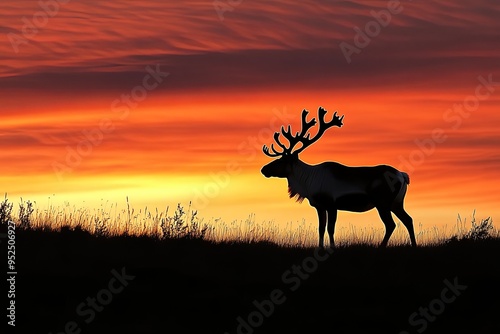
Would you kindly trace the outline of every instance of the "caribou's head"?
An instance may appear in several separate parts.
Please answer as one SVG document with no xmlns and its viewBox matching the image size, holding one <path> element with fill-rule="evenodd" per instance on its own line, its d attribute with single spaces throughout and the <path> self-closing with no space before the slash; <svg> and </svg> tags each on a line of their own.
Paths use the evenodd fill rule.
<svg viewBox="0 0 500 334">
<path fill-rule="evenodd" d="M 327 112 L 324 108 L 319 107 L 318 113 L 319 125 L 317 134 L 312 139 L 307 131 L 317 124 L 316 119 L 307 120 L 308 111 L 304 109 L 302 112 L 302 128 L 301 133 L 297 132 L 296 135 L 292 135 L 291 126 L 286 129 L 282 126 L 281 131 L 274 134 L 274 139 L 277 145 L 281 148 L 281 152 L 276 149 L 272 143 L 270 147 L 263 145 L 263 153 L 270 157 L 279 157 L 279 158 L 264 166 L 261 171 L 265 177 L 277 177 L 284 178 L 290 175 L 294 164 L 299 161 L 298 155 L 306 148 L 311 145 L 319 139 L 327 129 L 334 126 L 341 127 L 344 116 L 339 117 L 335 111 L 331 122 L 325 122 L 324 118 Z M 279 140 L 281 134 L 289 143 L 288 147 Z M 293 150 L 298 143 L 302 143 L 300 147 L 294 151 Z"/>
</svg>

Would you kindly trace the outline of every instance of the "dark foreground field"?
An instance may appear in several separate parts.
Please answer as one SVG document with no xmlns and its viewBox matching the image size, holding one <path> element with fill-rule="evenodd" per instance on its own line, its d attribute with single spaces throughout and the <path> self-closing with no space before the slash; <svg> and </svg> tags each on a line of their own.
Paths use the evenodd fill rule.
<svg viewBox="0 0 500 334">
<path fill-rule="evenodd" d="M 64 232 L 17 231 L 17 264 L 18 274 L 16 288 L 17 322 L 16 333 L 226 333 L 406 333 L 500 333 L 500 270 L 498 258 L 500 247 L 499 239 L 414 249 L 399 247 L 381 250 L 370 247 L 354 247 L 335 250 L 333 254 L 307 249 L 282 248 L 268 244 L 214 244 L 202 241 L 182 240 L 160 241 L 142 237 L 97 238 L 82 232 Z"/>
</svg>

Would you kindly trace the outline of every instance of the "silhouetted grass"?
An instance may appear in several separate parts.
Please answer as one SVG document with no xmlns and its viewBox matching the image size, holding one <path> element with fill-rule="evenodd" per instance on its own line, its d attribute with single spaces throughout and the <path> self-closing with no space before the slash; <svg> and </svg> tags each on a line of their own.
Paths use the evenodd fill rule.
<svg viewBox="0 0 500 334">
<path fill-rule="evenodd" d="M 13 203 L 9 203 L 8 201 L 7 194 L 5 194 L 5 196 L 4 200 L 0 204 L 0 226 L 6 226 L 9 220 L 13 219 L 12 218 Z"/>
<path fill-rule="evenodd" d="M 317 223 L 305 221 L 280 225 L 270 222 L 257 222 L 253 214 L 243 221 L 226 222 L 218 220 L 205 221 L 198 217 L 197 211 L 191 209 L 191 204 L 186 211 L 180 203 L 171 216 L 168 207 L 163 211 L 156 209 L 152 211 L 147 208 L 136 210 L 131 206 L 127 197 L 127 208 L 119 211 L 116 204 L 102 203 L 97 209 L 79 208 L 67 204 L 63 207 L 54 207 L 50 205 L 44 209 L 29 201 L 19 203 L 19 211 L 17 216 L 12 213 L 13 205 L 6 197 L 0 206 L 0 222 L 13 219 L 21 229 L 51 230 L 59 231 L 64 227 L 71 229 L 77 228 L 102 237 L 120 236 L 124 235 L 153 237 L 161 240 L 170 239 L 197 239 L 229 243 L 247 243 L 266 242 L 289 247 L 313 247 L 317 245 Z M 500 236 L 499 231 L 493 227 L 491 219 L 487 218 L 477 225 L 473 214 L 470 227 L 459 218 L 454 226 L 450 229 L 446 226 L 423 229 L 421 225 L 415 226 L 418 245 L 431 246 L 453 241 L 477 239 L 487 236 Z M 358 227 L 352 224 L 347 227 L 338 225 L 335 235 L 337 247 L 347 247 L 357 245 L 377 245 L 383 237 L 384 226 Z M 390 240 L 389 246 L 407 245 L 409 241 L 406 229 L 398 221 L 398 226 Z"/>
<path fill-rule="evenodd" d="M 317 233 L 316 223 L 289 224 L 281 227 L 271 223 L 256 223 L 254 214 L 241 222 L 224 223 L 219 221 L 204 223 L 190 207 L 186 210 L 179 204 L 171 216 L 168 211 L 134 210 L 128 203 L 126 211 L 104 204 L 94 210 L 72 207 L 40 209 L 33 202 L 21 202 L 17 215 L 7 197 L 0 205 L 0 217 L 3 228 L 9 219 L 14 220 L 19 229 L 16 234 L 16 269 L 19 273 L 16 283 L 17 325 L 20 333 L 62 333 L 69 322 L 75 321 L 83 333 L 219 333 L 323 333 L 326 327 L 329 333 L 419 333 L 421 328 L 408 321 L 411 315 L 441 299 L 446 280 L 466 285 L 467 289 L 427 324 L 426 333 L 498 333 L 500 329 L 497 319 L 500 308 L 496 302 L 500 297 L 500 268 L 497 264 L 500 251 L 500 236 L 489 217 L 476 223 L 474 215 L 470 223 L 459 219 L 452 233 L 437 229 L 417 230 L 420 247 L 415 249 L 408 246 L 406 230 L 399 227 L 390 248 L 382 249 L 377 248 L 384 229 L 348 227 L 336 231 L 337 248 L 325 261 L 315 261 Z M 272 315 L 263 317 L 263 323 L 250 331 L 238 331 L 239 319 L 247 319 L 258 310 L 255 305 L 269 299 L 271 293 L 279 289 L 286 296 L 283 304 L 273 306 Z M 123 291 L 114 295 L 112 300 L 102 299 L 102 292 L 109 288 L 112 270 L 121 270 L 135 277 Z M 79 305 L 100 296 L 104 304 L 88 324 L 78 311 Z"/>
<path fill-rule="evenodd" d="M 445 241 L 448 243 L 455 243 L 474 242 L 488 240 L 499 236 L 498 231 L 495 230 L 491 217 L 483 219 L 478 223 L 476 223 L 475 214 L 472 215 L 470 231 L 456 235 L 453 236 Z M 461 220 L 459 216 L 459 221 L 461 224 Z"/>
<path fill-rule="evenodd" d="M 431 323 L 425 333 L 497 333 L 500 291 L 500 271 L 497 264 L 500 247 L 500 238 L 493 237 L 467 242 L 443 243 L 413 249 L 407 246 L 397 246 L 381 249 L 369 244 L 341 245 L 326 261 L 311 265 L 316 250 L 311 247 L 286 246 L 259 240 L 234 240 L 220 241 L 180 238 L 161 239 L 152 235 L 134 235 L 128 234 L 104 236 L 76 227 L 65 226 L 59 230 L 43 229 L 20 229 L 17 234 L 18 290 L 16 294 L 19 305 L 18 328 L 22 333 L 60 333 L 68 321 L 76 321 L 84 333 L 237 333 L 238 317 L 246 318 L 257 309 L 253 303 L 269 299 L 272 291 L 279 289 L 285 293 L 286 299 L 253 333 L 320 333 L 327 327 L 329 333 L 399 333 L 404 330 L 418 333 L 408 322 L 409 316 L 441 296 L 445 280 L 453 281 L 455 277 L 468 288 Z M 122 269 L 136 278 L 87 324 L 76 312 L 77 306 L 106 288 L 112 276 L 109 271 Z M 291 290 L 292 283 L 282 277 L 298 267 L 306 275 L 295 291 Z"/>
<path fill-rule="evenodd" d="M 476 224 L 475 217 L 469 222 L 459 220 L 453 234 L 444 235 L 439 229 L 419 231 L 420 248 L 408 247 L 404 228 L 389 248 L 379 249 L 375 246 L 380 240 L 382 229 L 337 229 L 338 248 L 323 261 L 316 260 L 316 222 L 279 227 L 272 224 L 257 224 L 252 214 L 246 221 L 226 224 L 218 221 L 204 223 L 190 207 L 186 210 L 179 204 L 172 215 L 166 211 L 134 210 L 129 204 L 123 212 L 105 204 L 94 210 L 71 207 L 40 209 L 23 201 L 18 213 L 13 212 L 14 206 L 5 199 L 0 205 L 0 220 L 3 226 L 12 218 L 19 228 L 16 234 L 16 269 L 18 273 L 16 284 L 17 328 L 20 333 L 62 333 L 69 322 L 74 321 L 82 333 L 219 333 L 238 333 L 239 319 L 247 319 L 258 310 L 255 305 L 269 299 L 272 292 L 279 289 L 286 298 L 282 304 L 273 306 L 273 312 L 256 328 L 239 333 L 317 333 L 321 332 L 336 333 L 417 333 L 420 328 L 408 321 L 411 315 L 441 299 L 446 280 L 466 285 L 467 289 L 428 323 L 425 333 L 497 333 L 500 329 L 497 319 L 500 308 L 496 302 L 500 297 L 500 268 L 497 264 L 500 251 L 500 238 L 489 217 Z M 135 277 L 128 286 L 108 299 L 103 297 L 112 279 L 112 269 Z M 78 306 L 89 301 L 101 300 L 102 304 L 89 323 L 78 311 Z"/>
</svg>

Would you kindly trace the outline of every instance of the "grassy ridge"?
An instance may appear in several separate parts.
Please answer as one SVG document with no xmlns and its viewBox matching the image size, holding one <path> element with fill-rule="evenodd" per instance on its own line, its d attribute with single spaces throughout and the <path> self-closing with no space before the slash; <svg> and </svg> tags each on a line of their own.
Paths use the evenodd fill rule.
<svg viewBox="0 0 500 334">
<path fill-rule="evenodd" d="M 0 229 L 4 229 L 6 220 L 13 219 L 16 223 L 16 263 L 19 274 L 16 284 L 16 295 L 18 332 L 25 333 L 261 333 L 495 333 L 499 332 L 500 267 L 498 263 L 500 237 L 487 218 L 441 243 L 434 242 L 415 249 L 398 245 L 384 249 L 375 248 L 372 242 L 345 242 L 331 254 L 297 242 L 274 243 L 265 238 L 266 229 L 241 239 L 214 240 L 193 212 L 187 215 L 180 206 L 172 215 L 159 215 L 159 233 L 112 233 L 102 215 L 59 216 L 58 224 L 46 224 L 55 216 L 34 209 L 25 202 L 17 217 L 12 217 L 12 205 L 5 200 L 0 206 Z M 465 288 L 455 294 L 450 291 L 450 284 Z M 83 223 L 94 221 L 91 229 Z"/>
<path fill-rule="evenodd" d="M 126 208 L 118 209 L 116 204 L 102 202 L 100 207 L 91 209 L 72 206 L 67 203 L 61 207 L 55 207 L 49 202 L 47 208 L 39 208 L 36 203 L 21 200 L 14 215 L 14 205 L 6 198 L 0 205 L 0 223 L 12 218 L 19 227 L 42 230 L 80 229 L 99 236 L 114 236 L 127 235 L 151 237 L 159 239 L 184 238 L 193 239 L 202 239 L 217 242 L 238 242 L 249 243 L 261 241 L 274 243 L 281 246 L 313 247 L 317 245 L 317 224 L 303 221 L 281 225 L 270 222 L 257 222 L 253 214 L 243 221 L 224 222 L 219 220 L 204 221 L 190 205 L 186 209 L 180 204 L 173 210 L 166 209 L 162 211 L 157 209 L 151 210 L 146 207 L 138 210 L 134 209 L 127 200 Z M 370 227 L 346 226 L 342 223 L 337 225 L 335 236 L 337 245 L 351 246 L 356 245 L 376 245 L 382 240 L 385 230 L 381 222 Z M 430 245 L 439 244 L 453 237 L 462 238 L 475 226 L 474 213 L 470 222 L 459 218 L 451 228 L 446 225 L 424 230 L 420 224 L 415 226 L 418 245 Z M 398 226 L 390 240 L 390 245 L 405 245 L 409 243 L 407 230 L 396 220 Z M 491 229 L 487 233 L 500 238 L 500 230 L 493 228 L 490 218 L 482 220 L 479 224 L 487 223 Z"/>
<path fill-rule="evenodd" d="M 413 326 L 407 321 L 410 315 L 440 297 L 446 281 L 456 280 L 468 288 L 433 321 L 428 323 L 427 333 L 496 333 L 500 328 L 497 322 L 500 274 L 498 263 L 500 240 L 494 237 L 478 241 L 456 240 L 447 244 L 417 248 L 397 247 L 378 249 L 371 246 L 355 246 L 339 248 L 325 260 L 314 263 L 315 248 L 284 247 L 269 243 L 216 243 L 202 240 L 176 239 L 163 240 L 142 236 L 100 237 L 78 230 L 66 229 L 62 231 L 19 230 L 17 234 L 19 271 L 18 295 L 19 311 L 18 321 L 25 333 L 59 333 L 69 321 L 75 321 L 84 333 L 238 333 L 239 317 L 248 321 L 248 316 L 257 310 L 254 304 L 269 300 L 272 292 L 278 288 L 286 299 L 256 328 L 240 329 L 240 333 L 306 333 L 327 330 L 333 333 L 399 333 L 404 330 L 415 334 L 423 325 Z M 113 269 L 119 272 L 122 268 L 135 278 L 118 294 L 87 324 L 84 317 L 77 313 L 77 306 L 109 285 Z M 292 270 L 302 268 L 300 272 L 308 276 L 304 279 Z"/>
</svg>

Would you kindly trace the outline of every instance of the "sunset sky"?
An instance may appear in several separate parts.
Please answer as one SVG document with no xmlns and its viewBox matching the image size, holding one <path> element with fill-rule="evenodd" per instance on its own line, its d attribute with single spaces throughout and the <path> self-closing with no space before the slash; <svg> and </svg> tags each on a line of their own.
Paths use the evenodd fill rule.
<svg viewBox="0 0 500 334">
<path fill-rule="evenodd" d="M 454 225 L 458 214 L 469 219 L 474 209 L 478 218 L 492 217 L 497 227 L 500 219 L 500 154 L 500 130 L 500 3 L 496 0 L 391 1 L 278 1 L 248 0 L 217 3 L 218 10 L 212 0 L 74 1 L 41 0 L 47 5 L 43 10 L 38 1 L 1 0 L 0 9 L 0 185 L 12 201 L 34 199 L 41 208 L 50 201 L 80 206 L 99 206 L 102 200 L 124 205 L 127 195 L 133 207 L 163 208 L 191 202 L 205 219 L 242 220 L 254 212 L 256 220 L 283 223 L 305 219 L 316 225 L 316 211 L 306 203 L 300 204 L 288 199 L 285 179 L 264 179 L 259 170 L 272 159 L 262 154 L 261 145 L 272 143 L 272 135 L 283 123 L 299 130 L 301 109 L 307 109 L 314 117 L 319 106 L 345 115 L 344 127 L 330 129 L 319 142 L 300 154 L 303 161 L 312 164 L 330 160 L 349 165 L 389 164 L 410 174 L 411 182 L 405 204 L 416 225 Z M 375 211 L 365 215 L 340 213 L 339 224 L 368 224 L 383 227 Z M 366 37 L 355 37 L 366 28 L 372 29 Z"/>
</svg>

